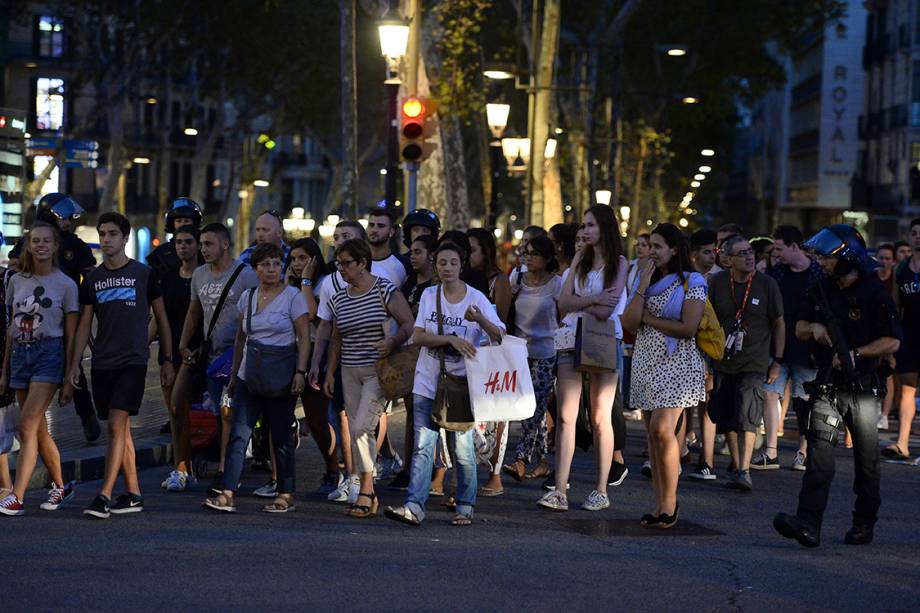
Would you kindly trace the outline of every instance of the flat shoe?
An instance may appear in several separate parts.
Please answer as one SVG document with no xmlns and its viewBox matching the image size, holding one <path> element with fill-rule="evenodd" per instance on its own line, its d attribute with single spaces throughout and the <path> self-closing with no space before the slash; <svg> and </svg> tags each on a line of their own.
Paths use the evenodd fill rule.
<svg viewBox="0 0 920 613">
<path fill-rule="evenodd" d="M 503 490 L 498 490 L 486 487 L 483 487 L 478 489 L 478 495 L 482 497 L 495 497 L 503 495 L 506 492 Z"/>
<path fill-rule="evenodd" d="M 640 525 L 643 527 L 656 527 L 660 522 L 660 516 L 656 516 L 652 514 L 644 514 L 640 520 Z"/>
<path fill-rule="evenodd" d="M 523 481 L 526 470 L 525 464 L 519 460 L 512 464 L 507 464 L 503 465 L 502 470 L 505 474 L 507 474 L 519 482 Z"/>
<path fill-rule="evenodd" d="M 907 455 L 903 453 L 897 445 L 884 448 L 880 454 L 887 459 L 889 459 L 905 461 L 911 459 Z"/>
</svg>

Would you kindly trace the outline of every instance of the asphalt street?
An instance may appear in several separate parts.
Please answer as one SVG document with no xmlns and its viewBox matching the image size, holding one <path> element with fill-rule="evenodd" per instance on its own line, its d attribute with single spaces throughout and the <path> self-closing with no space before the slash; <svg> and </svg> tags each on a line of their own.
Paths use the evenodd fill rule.
<svg viewBox="0 0 920 613">
<path fill-rule="evenodd" d="M 874 545 L 856 548 L 842 543 L 850 523 L 852 462 L 842 444 L 837 448 L 838 470 L 819 550 L 806 550 L 776 535 L 770 524 L 776 511 L 794 511 L 801 474 L 786 469 L 753 474 L 755 490 L 750 495 L 724 489 L 724 479 L 704 483 L 680 481 L 681 522 L 671 532 L 638 528 L 638 517 L 654 508 L 651 484 L 639 474 L 643 444 L 641 425 L 631 423 L 627 458 L 631 472 L 624 484 L 611 492 L 613 508 L 597 513 L 575 510 L 591 488 L 592 455 L 577 451 L 570 512 L 554 513 L 538 509 L 539 483 L 505 481 L 506 494 L 498 498 L 479 499 L 474 525 L 464 528 L 449 526 L 450 514 L 432 498 L 426 523 L 417 529 L 383 519 L 355 520 L 343 515 L 344 507 L 310 493 L 318 484 L 322 464 L 312 439 L 304 439 L 298 457 L 298 498 L 296 511 L 283 516 L 260 513 L 261 501 L 247 494 L 266 480 L 265 473 L 246 473 L 236 515 L 216 515 L 199 507 L 207 484 L 203 481 L 185 493 L 167 494 L 158 486 L 170 469 L 158 466 L 141 472 L 145 512 L 102 521 L 85 518 L 80 511 L 95 495 L 99 482 L 81 483 L 74 503 L 57 512 L 41 512 L 42 490 L 29 493 L 27 516 L 0 519 L 0 539 L 9 561 L 0 574 L 0 610 L 305 610 L 429 611 L 670 610 L 732 611 L 791 610 L 916 611 L 920 600 L 920 468 L 883 463 L 883 505 Z M 399 505 L 404 494 L 378 486 L 382 505 Z M 793 457 L 791 440 L 782 441 L 780 454 L 787 464 Z M 392 431 L 401 433 L 402 414 L 393 416 Z M 718 458 L 720 472 L 726 468 L 727 458 Z"/>
</svg>

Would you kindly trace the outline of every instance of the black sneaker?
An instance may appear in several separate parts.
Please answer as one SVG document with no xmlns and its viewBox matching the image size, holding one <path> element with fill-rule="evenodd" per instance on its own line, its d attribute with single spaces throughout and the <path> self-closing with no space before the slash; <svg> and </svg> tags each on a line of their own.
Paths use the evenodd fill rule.
<svg viewBox="0 0 920 613">
<path fill-rule="evenodd" d="M 647 460 L 643 462 L 641 470 L 641 474 L 647 478 L 652 479 L 653 477 L 650 460 Z"/>
<path fill-rule="evenodd" d="M 555 491 L 555 471 L 551 471 L 543 482 L 541 487 L 545 490 L 550 491 Z"/>
<path fill-rule="evenodd" d="M 113 514 L 122 514 L 135 513 L 143 511 L 144 501 L 143 496 L 132 493 L 125 493 L 118 496 L 114 504 L 111 505 L 110 512 Z"/>
<path fill-rule="evenodd" d="M 614 461 L 613 460 L 608 478 L 608 486 L 620 486 L 625 480 L 629 471 L 625 464 Z"/>
<path fill-rule="evenodd" d="M 223 479 L 224 473 L 218 470 L 210 485 L 208 490 L 209 494 L 216 496 L 220 495 L 224 489 Z"/>
<path fill-rule="evenodd" d="M 92 503 L 83 511 L 84 515 L 100 519 L 109 519 L 111 510 L 110 508 L 111 500 L 107 497 L 100 494 L 92 501 Z"/>
<path fill-rule="evenodd" d="M 778 470 L 780 466 L 777 456 L 770 458 L 765 452 L 761 452 L 758 456 L 753 459 L 751 465 L 751 469 L 756 470 Z"/>
<path fill-rule="evenodd" d="M 88 443 L 94 443 L 101 437 L 101 428 L 98 420 L 95 414 L 91 413 L 87 415 L 80 415 L 85 438 Z"/>
<path fill-rule="evenodd" d="M 820 532 L 810 527 L 797 517 L 784 513 L 778 513 L 773 520 L 773 526 L 779 534 L 787 538 L 794 539 L 805 547 L 814 548 L 820 546 Z"/>
<path fill-rule="evenodd" d="M 845 536 L 845 543 L 851 545 L 863 545 L 872 543 L 874 535 L 874 530 L 873 526 L 865 525 L 858 525 L 854 524 Z"/>
<path fill-rule="evenodd" d="M 396 476 L 388 485 L 388 489 L 399 491 L 407 491 L 410 483 L 410 474 L 409 470 L 401 470 Z"/>
</svg>

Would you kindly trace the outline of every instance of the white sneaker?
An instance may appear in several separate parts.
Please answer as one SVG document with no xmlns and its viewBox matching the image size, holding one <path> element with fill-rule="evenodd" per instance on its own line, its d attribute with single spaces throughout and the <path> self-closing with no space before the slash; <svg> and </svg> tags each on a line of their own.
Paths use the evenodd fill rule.
<svg viewBox="0 0 920 613">
<path fill-rule="evenodd" d="M 802 451 L 797 451 L 793 462 L 790 469 L 797 471 L 805 471 L 806 469 L 807 455 L 801 452 Z"/>
<path fill-rule="evenodd" d="M 888 417 L 884 415 L 880 415 L 877 424 L 877 430 L 888 430 L 889 426 Z"/>
<path fill-rule="evenodd" d="M 537 503 L 541 507 L 556 511 L 568 511 L 568 506 L 567 497 L 564 495 L 554 490 L 544 495 Z"/>
<path fill-rule="evenodd" d="M 191 479 L 190 475 L 184 471 L 173 470 L 162 484 L 162 487 L 168 492 L 178 492 L 185 491 Z"/>
<path fill-rule="evenodd" d="M 610 501 L 608 495 L 600 493 L 596 490 L 593 490 L 586 499 L 581 508 L 588 511 L 599 511 L 610 507 Z"/>
<path fill-rule="evenodd" d="M 327 496 L 327 500 L 335 502 L 347 502 L 352 503 L 357 499 L 360 483 L 360 478 L 356 475 L 350 475 L 341 479 L 337 488 Z M 351 490 L 354 490 L 354 498 L 351 497 Z"/>
</svg>

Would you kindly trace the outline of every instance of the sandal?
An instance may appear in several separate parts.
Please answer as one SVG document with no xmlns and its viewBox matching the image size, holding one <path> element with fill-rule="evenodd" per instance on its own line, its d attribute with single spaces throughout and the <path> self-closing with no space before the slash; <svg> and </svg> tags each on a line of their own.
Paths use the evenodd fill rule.
<svg viewBox="0 0 920 613">
<path fill-rule="evenodd" d="M 525 477 L 526 469 L 526 465 L 523 460 L 518 459 L 512 464 L 504 464 L 501 470 L 506 474 L 513 477 L 516 481 L 521 482 Z"/>
<path fill-rule="evenodd" d="M 451 522 L 451 526 L 468 526 L 472 524 L 472 517 L 461 513 L 457 513 Z"/>
<path fill-rule="evenodd" d="M 658 527 L 661 521 L 661 516 L 652 514 L 644 514 L 640 520 L 640 526 L 645 527 Z"/>
<path fill-rule="evenodd" d="M 202 504 L 203 507 L 216 511 L 227 513 L 231 513 L 236 511 L 233 494 L 228 496 L 225 492 L 218 495 L 207 499 Z"/>
<path fill-rule="evenodd" d="M 550 467 L 549 462 L 543 459 L 535 468 L 524 475 L 524 478 L 528 480 L 535 479 L 544 478 L 550 474 Z"/>
<path fill-rule="evenodd" d="M 379 504 L 375 493 L 360 493 L 358 498 L 364 497 L 370 500 L 370 504 L 368 505 L 355 504 L 346 511 L 346 515 L 353 518 L 360 519 L 365 519 L 376 516 L 378 510 Z"/>
<path fill-rule="evenodd" d="M 295 507 L 293 503 L 293 496 L 290 494 L 279 494 L 273 502 L 263 507 L 261 511 L 268 513 L 284 513 L 295 510 Z"/>
<path fill-rule="evenodd" d="M 906 461 L 910 459 L 908 455 L 901 450 L 898 445 L 892 445 L 881 450 L 881 455 L 887 459 Z"/>
<path fill-rule="evenodd" d="M 452 511 L 456 510 L 456 500 L 453 496 L 449 496 L 445 501 L 440 504 L 447 509 Z"/>
<path fill-rule="evenodd" d="M 384 514 L 386 518 L 409 525 L 417 527 L 421 525 L 421 522 L 410 509 L 404 506 L 401 506 L 396 508 L 390 507 L 386 507 Z"/>
<path fill-rule="evenodd" d="M 432 497 L 443 497 L 445 494 L 443 490 L 430 489 L 429 492 L 429 496 Z"/>
</svg>

